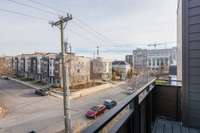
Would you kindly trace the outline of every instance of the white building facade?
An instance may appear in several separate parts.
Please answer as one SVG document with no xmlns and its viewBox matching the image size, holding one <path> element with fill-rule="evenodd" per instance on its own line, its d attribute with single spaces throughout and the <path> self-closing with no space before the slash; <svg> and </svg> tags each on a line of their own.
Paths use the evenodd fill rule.
<svg viewBox="0 0 200 133">
<path fill-rule="evenodd" d="M 170 68 L 168 67 L 171 65 L 176 65 L 176 47 L 174 47 L 170 49 L 156 49 L 148 50 L 147 53 L 148 51 L 147 56 L 147 64 L 148 68 L 150 68 L 152 70 L 157 70 L 161 68 L 162 67 Z"/>
<path fill-rule="evenodd" d="M 112 76 L 112 61 L 110 60 L 99 57 L 96 58 L 91 61 L 91 70 L 92 68 L 91 77 L 93 79 L 100 79 L 106 81 L 107 81 L 111 80 Z"/>
<path fill-rule="evenodd" d="M 143 49 L 137 49 L 133 51 L 133 68 L 137 70 L 140 70 L 148 68 L 152 70 L 158 70 L 162 67 L 166 67 L 164 68 L 168 69 L 170 65 L 176 65 L 176 56 L 177 48 L 175 47 L 171 48 L 165 49 L 149 49 L 151 50 Z"/>
</svg>

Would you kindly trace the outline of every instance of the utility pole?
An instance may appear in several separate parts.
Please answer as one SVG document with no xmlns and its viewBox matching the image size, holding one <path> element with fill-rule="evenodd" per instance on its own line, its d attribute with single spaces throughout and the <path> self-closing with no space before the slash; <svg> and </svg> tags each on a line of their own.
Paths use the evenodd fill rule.
<svg viewBox="0 0 200 133">
<path fill-rule="evenodd" d="M 70 133 L 73 131 L 71 131 L 72 129 L 71 122 L 70 107 L 70 100 L 69 98 L 70 94 L 69 85 L 68 68 L 67 64 L 65 64 L 65 54 L 64 37 L 64 30 L 66 26 L 68 21 L 72 20 L 72 15 L 68 13 L 66 17 L 61 16 L 58 21 L 55 22 L 51 22 L 52 27 L 55 26 L 59 28 L 60 29 L 61 39 L 61 48 L 62 64 L 62 69 L 63 85 L 63 97 L 64 111 L 64 115 L 65 133 Z"/>
</svg>

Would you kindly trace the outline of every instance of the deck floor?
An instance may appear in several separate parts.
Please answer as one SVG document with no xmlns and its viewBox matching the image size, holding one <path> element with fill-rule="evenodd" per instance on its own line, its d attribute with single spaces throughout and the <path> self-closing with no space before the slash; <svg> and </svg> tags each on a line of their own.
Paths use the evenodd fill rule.
<svg viewBox="0 0 200 133">
<path fill-rule="evenodd" d="M 184 127 L 181 123 L 181 122 L 170 121 L 168 120 L 161 119 L 157 119 L 153 130 L 153 133 L 200 133 L 200 130 L 198 130 L 191 128 Z"/>
</svg>

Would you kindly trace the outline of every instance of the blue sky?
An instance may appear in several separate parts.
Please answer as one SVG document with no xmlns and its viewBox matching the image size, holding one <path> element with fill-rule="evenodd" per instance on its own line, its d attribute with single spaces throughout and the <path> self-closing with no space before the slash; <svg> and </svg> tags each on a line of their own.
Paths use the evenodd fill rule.
<svg viewBox="0 0 200 133">
<path fill-rule="evenodd" d="M 146 47 L 146 44 L 158 42 L 176 42 L 176 10 L 177 0 L 41 0 L 35 0 L 46 4 L 52 7 L 72 13 L 74 19 L 68 23 L 65 33 L 65 39 L 70 42 L 74 51 L 81 55 L 92 56 L 97 45 L 100 45 L 101 55 L 110 58 L 123 58 L 124 55 L 131 53 L 132 49 L 139 47 Z M 0 18 L 1 22 L 0 29 L 0 55 L 14 55 L 22 53 L 30 53 L 36 51 L 58 52 L 60 49 L 60 37 L 59 30 L 50 26 L 47 21 L 42 21 L 3 12 L 0 11 Z M 58 16 L 63 13 L 53 11 L 55 10 L 44 9 L 56 13 L 54 14 L 49 14 L 26 7 L 20 6 L 6 0 L 1 0 L 0 8 L 24 13 L 45 18 L 49 20 L 57 20 Z M 79 22 L 79 19 L 92 27 L 97 31 L 104 34 L 106 38 L 99 35 L 89 29 Z M 14 0 L 21 2 L 40 8 L 45 8 L 32 3 L 28 0 Z"/>
</svg>

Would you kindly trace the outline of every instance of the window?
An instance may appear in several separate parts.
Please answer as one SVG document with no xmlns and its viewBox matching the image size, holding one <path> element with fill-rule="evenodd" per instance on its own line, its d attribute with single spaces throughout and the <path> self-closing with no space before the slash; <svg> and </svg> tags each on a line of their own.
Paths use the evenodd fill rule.
<svg viewBox="0 0 200 133">
<path fill-rule="evenodd" d="M 159 66 L 159 59 L 157 59 L 157 66 Z"/>
<path fill-rule="evenodd" d="M 153 59 L 153 66 L 155 66 L 155 59 Z"/>
<path fill-rule="evenodd" d="M 149 60 L 149 66 L 151 66 L 151 60 Z"/>
<path fill-rule="evenodd" d="M 164 65 L 164 61 L 162 57 L 161 59 L 161 66 L 163 66 Z"/>
<path fill-rule="evenodd" d="M 165 58 L 165 65 L 168 65 L 168 58 Z"/>
</svg>

